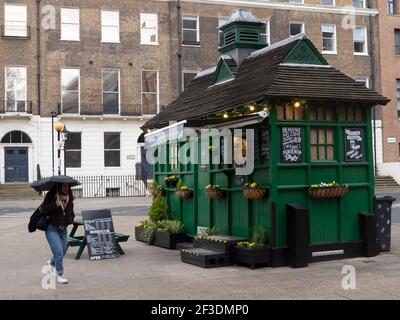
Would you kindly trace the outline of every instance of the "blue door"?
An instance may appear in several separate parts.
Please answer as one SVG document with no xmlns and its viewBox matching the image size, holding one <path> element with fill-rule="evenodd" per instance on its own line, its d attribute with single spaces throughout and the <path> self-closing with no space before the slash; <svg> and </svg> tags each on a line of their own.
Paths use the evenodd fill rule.
<svg viewBox="0 0 400 320">
<path fill-rule="evenodd" d="M 28 182 L 28 148 L 5 148 L 5 182 Z"/>
</svg>

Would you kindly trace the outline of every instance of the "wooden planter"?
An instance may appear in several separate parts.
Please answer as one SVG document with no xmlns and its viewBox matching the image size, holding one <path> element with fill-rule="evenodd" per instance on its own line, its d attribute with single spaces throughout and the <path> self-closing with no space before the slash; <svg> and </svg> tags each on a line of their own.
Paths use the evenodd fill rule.
<svg viewBox="0 0 400 320">
<path fill-rule="evenodd" d="M 347 185 L 343 185 L 345 186 L 328 187 L 312 188 L 314 187 L 309 188 L 308 192 L 310 197 L 316 199 L 332 198 L 336 198 L 344 196 L 348 191 L 349 189 Z"/>
<path fill-rule="evenodd" d="M 271 262 L 271 250 L 269 247 L 257 248 L 253 248 L 235 247 L 234 260 L 237 265 L 242 265 L 250 267 L 252 269 L 263 266 L 270 266 Z"/>
<path fill-rule="evenodd" d="M 143 237 L 144 229 L 143 227 L 135 226 L 135 239 L 138 241 L 145 242 Z"/>
<path fill-rule="evenodd" d="M 206 190 L 206 194 L 209 199 L 224 199 L 225 197 L 225 192 L 223 190 L 219 190 L 215 189 L 213 190 Z"/>
<path fill-rule="evenodd" d="M 165 190 L 163 189 L 149 189 L 150 192 L 154 197 L 159 196 L 164 196 L 165 194 Z"/>
<path fill-rule="evenodd" d="M 191 198 L 192 196 L 192 190 L 177 190 L 176 192 L 176 196 L 179 198 L 184 199 Z"/>
<path fill-rule="evenodd" d="M 263 188 L 249 188 L 243 190 L 243 194 L 246 199 L 253 199 L 257 200 L 265 198 L 267 194 L 267 190 Z"/>
<path fill-rule="evenodd" d="M 186 235 L 187 234 L 183 233 L 174 234 L 167 231 L 155 231 L 154 233 L 153 242 L 152 244 L 159 247 L 170 249 L 176 249 L 176 244 L 180 242 L 185 242 L 186 240 Z"/>
</svg>

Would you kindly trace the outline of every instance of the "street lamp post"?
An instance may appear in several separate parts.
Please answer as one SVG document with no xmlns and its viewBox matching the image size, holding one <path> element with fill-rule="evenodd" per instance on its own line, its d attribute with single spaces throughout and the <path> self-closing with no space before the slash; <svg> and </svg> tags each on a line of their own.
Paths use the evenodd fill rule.
<svg viewBox="0 0 400 320">
<path fill-rule="evenodd" d="M 57 112 L 53 111 L 51 112 L 52 122 L 52 173 L 54 176 L 54 119 L 57 115 Z"/>
<path fill-rule="evenodd" d="M 64 159 L 64 175 L 66 175 L 66 156 L 65 143 L 67 142 L 68 138 L 69 131 L 66 129 L 66 125 L 65 124 L 61 132 L 61 138 L 63 143 Z"/>
<path fill-rule="evenodd" d="M 60 135 L 61 131 L 64 127 L 64 125 L 62 123 L 58 122 L 54 125 L 54 128 L 57 132 L 58 150 L 58 175 L 61 175 L 61 146 Z"/>
</svg>

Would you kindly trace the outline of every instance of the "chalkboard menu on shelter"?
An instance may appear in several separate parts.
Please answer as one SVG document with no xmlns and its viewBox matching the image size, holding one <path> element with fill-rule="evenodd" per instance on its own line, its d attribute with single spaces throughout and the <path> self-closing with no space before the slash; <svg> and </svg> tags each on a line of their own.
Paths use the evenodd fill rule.
<svg viewBox="0 0 400 320">
<path fill-rule="evenodd" d="M 348 161 L 363 161 L 363 149 L 362 128 L 345 128 L 345 160 Z"/>
<path fill-rule="evenodd" d="M 112 220 L 111 211 L 108 209 L 104 209 L 100 210 L 90 210 L 82 211 L 82 216 L 84 224 L 85 233 L 90 260 L 111 259 L 119 256 L 116 244 L 115 234 Z"/>
<path fill-rule="evenodd" d="M 269 138 L 269 130 L 267 129 L 263 129 L 261 133 L 261 156 L 262 160 L 268 160 L 269 158 L 270 139 Z"/>
<path fill-rule="evenodd" d="M 298 127 L 282 127 L 281 138 L 281 162 L 286 163 L 299 163 L 303 161 L 302 156 L 302 129 Z"/>
</svg>

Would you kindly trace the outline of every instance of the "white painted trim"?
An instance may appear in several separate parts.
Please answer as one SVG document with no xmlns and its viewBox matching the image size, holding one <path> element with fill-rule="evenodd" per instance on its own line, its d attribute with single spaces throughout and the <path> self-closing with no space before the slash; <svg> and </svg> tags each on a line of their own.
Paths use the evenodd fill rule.
<svg viewBox="0 0 400 320">
<path fill-rule="evenodd" d="M 307 64 L 289 63 L 280 63 L 279 66 L 297 67 L 302 67 L 302 68 L 306 67 L 323 68 L 332 68 L 332 66 L 330 65 L 325 65 Z"/>
<path fill-rule="evenodd" d="M 160 91 L 159 70 L 146 69 L 142 69 L 141 72 L 141 112 L 143 116 L 143 93 L 152 93 L 150 92 L 143 92 L 143 71 L 157 72 L 157 109 L 156 113 L 157 115 L 160 111 L 160 105 L 159 101 Z"/>
<path fill-rule="evenodd" d="M 60 10 L 60 41 L 66 41 L 75 42 L 79 42 L 80 40 L 80 33 L 81 29 L 80 18 L 80 8 L 78 7 L 61 7 Z M 63 9 L 69 9 L 78 10 L 78 39 L 63 39 L 62 36 L 62 25 L 63 27 L 62 19 L 63 15 L 62 14 Z"/>
<path fill-rule="evenodd" d="M 302 21 L 289 21 L 289 35 L 287 36 L 291 37 L 298 36 L 296 35 L 301 34 L 305 33 L 305 23 Z M 290 34 L 290 28 L 292 24 L 302 25 L 301 26 L 301 31 L 300 33 L 293 35 Z"/>
<path fill-rule="evenodd" d="M 323 46 L 323 41 L 324 39 L 323 34 L 323 30 L 324 26 L 331 27 L 335 28 L 334 29 L 334 39 L 333 37 L 334 43 L 334 50 L 332 51 L 326 51 L 322 50 L 322 54 L 337 54 L 337 34 L 336 25 L 334 24 L 327 24 L 323 23 L 321 26 L 321 32 L 322 44 Z"/>
<path fill-rule="evenodd" d="M 353 30 L 353 51 L 354 55 L 361 56 L 367 56 L 369 55 L 368 48 L 368 28 L 365 26 L 354 26 L 356 27 Z M 362 28 L 364 29 L 365 45 L 365 52 L 354 52 L 354 30 L 356 28 Z"/>
<path fill-rule="evenodd" d="M 26 65 L 4 65 L 4 100 L 7 101 L 7 76 L 6 69 L 9 68 L 25 68 L 26 73 L 25 84 L 25 100 L 24 98 L 25 104 L 28 100 L 28 66 Z M 7 110 L 6 109 L 4 115 L 11 114 L 20 114 L 24 115 L 29 114 L 25 111 L 26 112 L 16 112 L 18 113 L 12 112 L 7 112 Z M 15 96 L 15 101 L 18 101 L 16 97 Z"/>
<path fill-rule="evenodd" d="M 103 77 L 104 75 L 104 71 L 118 71 L 118 115 L 120 115 L 121 107 L 121 82 L 120 75 L 121 73 L 120 69 L 114 68 L 102 68 L 102 108 L 102 112 L 103 116 L 108 114 L 104 114 L 104 91 L 104 85 L 103 81 L 104 81 Z M 115 115 L 117 114 L 113 114 L 111 115 Z"/>
<path fill-rule="evenodd" d="M 80 114 L 81 98 L 81 90 L 80 67 L 67 67 L 63 66 L 65 67 L 61 67 L 60 72 L 60 84 L 61 94 L 60 98 L 61 104 L 61 114 L 63 114 L 63 108 L 62 91 L 63 93 L 62 84 L 62 71 L 68 69 L 72 69 L 77 70 L 79 71 L 78 78 L 78 113 L 74 113 L 72 114 L 78 115 Z"/>
<path fill-rule="evenodd" d="M 345 7 L 339 6 L 335 6 L 335 7 L 319 5 L 305 4 L 298 4 L 271 2 L 265 2 L 265 0 L 181 0 L 181 2 L 204 4 L 232 6 L 237 7 L 237 6 L 254 7 L 268 8 L 282 10 L 305 11 L 321 13 L 330 13 L 334 14 L 347 15 L 349 14 Z M 354 14 L 357 16 L 375 16 L 379 14 L 378 9 L 360 8 L 354 8 Z M 155 0 L 162 2 L 170 2 L 173 0 Z"/>
<path fill-rule="evenodd" d="M 101 10 L 100 15 L 101 15 L 100 19 L 101 23 L 101 43 L 120 43 L 121 37 L 120 32 L 121 34 L 121 28 L 120 23 L 121 25 L 120 11 L 118 10 Z M 118 39 L 114 41 L 105 41 L 103 37 L 104 35 L 103 31 L 103 27 L 110 27 L 110 25 L 103 25 L 103 13 L 110 12 L 118 13 Z M 115 27 L 117 26 L 113 26 L 111 27 Z"/>
<path fill-rule="evenodd" d="M 183 21 L 185 16 L 190 17 L 196 17 L 197 19 L 196 37 L 196 41 L 199 42 L 200 42 L 200 18 L 199 14 L 196 14 L 182 13 L 182 41 L 183 39 L 183 30 L 184 32 Z M 187 45 L 181 44 L 184 46 L 194 46 L 192 45 Z M 195 47 L 200 47 L 199 45 L 195 45 Z M 186 29 L 189 30 L 194 30 L 192 29 Z"/>
<path fill-rule="evenodd" d="M 143 45 L 150 45 L 155 46 L 159 45 L 159 25 L 158 21 L 159 17 L 158 18 L 158 13 L 150 12 L 140 12 L 139 22 L 140 36 L 140 44 Z M 142 35 L 142 30 L 146 30 L 151 28 L 143 28 L 142 25 L 142 15 L 147 15 L 155 15 L 156 17 L 156 41 L 154 42 L 143 42 Z"/>
</svg>

